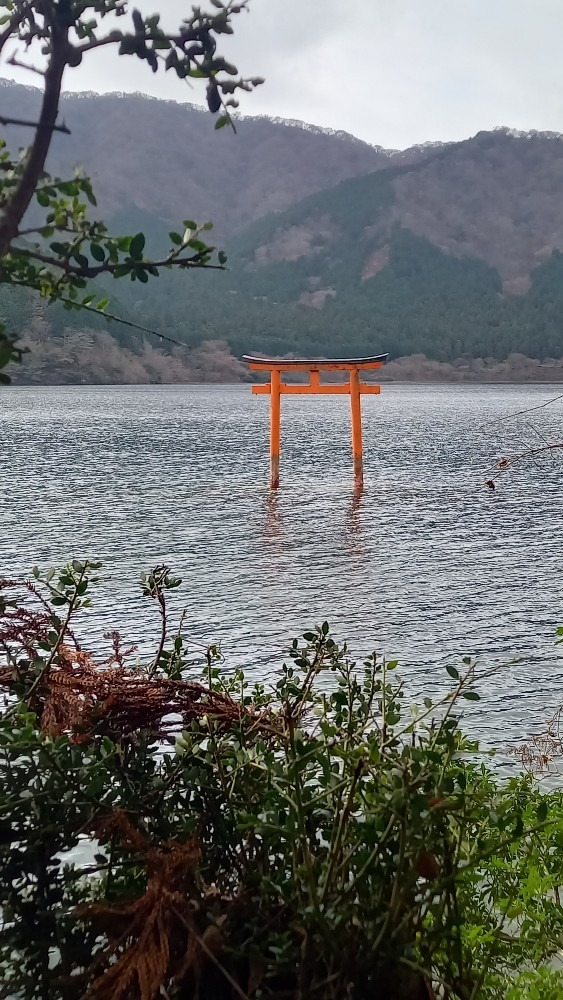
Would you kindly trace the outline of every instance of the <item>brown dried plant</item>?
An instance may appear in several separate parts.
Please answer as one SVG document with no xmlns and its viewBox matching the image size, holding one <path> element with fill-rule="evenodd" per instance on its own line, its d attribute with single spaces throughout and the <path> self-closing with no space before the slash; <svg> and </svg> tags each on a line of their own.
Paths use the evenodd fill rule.
<svg viewBox="0 0 563 1000">
<path fill-rule="evenodd" d="M 547 720 L 546 728 L 540 732 L 529 736 L 527 741 L 515 748 L 509 748 L 509 753 L 518 757 L 523 768 L 530 774 L 539 774 L 546 771 L 554 762 L 563 758 L 563 706 L 560 706 L 551 718 Z"/>
<path fill-rule="evenodd" d="M 126 660 L 136 649 L 135 644 L 125 648 L 118 632 L 109 632 L 104 636 L 111 641 L 111 654 L 97 662 L 93 654 L 82 648 L 70 626 L 70 617 L 62 624 L 33 583 L 0 580 L 0 664 L 3 652 L 4 665 L 0 665 L 0 690 L 20 696 L 37 716 L 41 732 L 53 737 L 66 733 L 76 742 L 86 742 L 96 733 L 121 741 L 142 729 L 153 731 L 155 737 L 165 739 L 197 720 L 210 716 L 219 730 L 244 722 L 249 733 L 265 735 L 277 728 L 271 715 L 246 708 L 227 694 L 211 689 L 196 681 L 155 673 L 154 660 L 147 666 L 126 666 Z M 16 591 L 15 600 L 7 600 L 3 594 Z"/>
<path fill-rule="evenodd" d="M 157 847 L 133 826 L 123 811 L 116 811 L 104 825 L 103 834 L 115 834 L 123 846 L 132 850 L 144 865 L 147 875 L 146 892 L 132 902 L 123 904 L 87 903 L 76 908 L 75 916 L 86 924 L 100 927 L 109 943 L 96 958 L 93 969 L 95 977 L 82 1000 L 126 1000 L 133 997 L 143 1000 L 151 1000 L 159 994 L 162 985 L 174 978 L 181 968 L 184 975 L 197 958 L 199 936 L 194 924 L 194 915 L 197 905 L 194 876 L 200 859 L 197 843 L 193 839 L 184 844 L 168 841 Z M 188 931 L 192 926 L 194 933 L 193 940 Z"/>
<path fill-rule="evenodd" d="M 77 743 L 87 741 L 95 732 L 122 739 L 141 729 L 151 730 L 159 737 L 164 738 L 204 716 L 212 717 L 218 727 L 228 727 L 241 722 L 244 715 L 256 732 L 272 730 L 272 719 L 253 714 L 227 695 L 209 689 L 197 681 L 148 676 L 140 669 L 130 669 L 123 666 L 111 667 L 97 664 L 89 653 L 62 644 L 56 662 L 43 675 L 29 706 L 37 715 L 43 732 L 53 737 L 69 732 Z M 25 678 L 26 668 L 20 669 L 16 676 L 11 666 L 0 667 L 0 687 L 8 691 Z"/>
<path fill-rule="evenodd" d="M 282 731 L 283 719 L 278 720 L 268 711 L 246 706 L 226 692 L 180 676 L 169 677 L 160 665 L 166 637 L 165 598 L 160 594 L 164 622 L 158 654 L 144 666 L 128 665 L 128 659 L 137 647 L 125 644 L 115 630 L 104 635 L 111 645 L 110 655 L 96 657 L 82 647 L 70 625 L 84 573 L 80 567 L 66 594 L 66 616 L 56 614 L 62 603 L 60 584 L 50 590 L 56 601 L 54 608 L 32 582 L 0 581 L 0 688 L 15 705 L 18 698 L 35 714 L 38 730 L 52 739 L 64 734 L 76 745 L 107 737 L 117 744 L 134 743 L 140 730 L 159 740 L 171 738 L 195 721 L 208 722 L 217 734 L 242 725 L 248 739 L 272 736 Z M 220 923 L 210 922 L 204 902 L 209 893 L 196 875 L 200 857 L 196 839 L 184 843 L 172 840 L 153 842 L 134 825 L 132 816 L 121 809 L 103 809 L 97 802 L 90 822 L 82 826 L 82 832 L 120 847 L 146 886 L 139 896 L 137 886 L 124 902 L 87 902 L 75 910 L 76 918 L 107 941 L 93 957 L 92 966 L 71 983 L 89 983 L 83 1000 L 153 1000 L 172 978 L 184 982 L 187 977 L 198 983 L 208 962 L 218 964 L 216 942 Z M 232 898 L 220 898 L 224 920 Z M 229 981 L 229 972 L 221 967 L 221 974 Z"/>
</svg>

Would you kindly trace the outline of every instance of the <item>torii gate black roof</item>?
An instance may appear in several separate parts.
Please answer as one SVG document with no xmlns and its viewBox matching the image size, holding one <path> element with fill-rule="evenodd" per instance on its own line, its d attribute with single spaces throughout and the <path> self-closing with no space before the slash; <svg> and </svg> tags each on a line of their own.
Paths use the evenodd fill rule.
<svg viewBox="0 0 563 1000">
<path fill-rule="evenodd" d="M 248 355 L 242 355 L 242 361 L 249 363 L 257 363 L 288 367 L 307 364 L 314 365 L 350 365 L 376 362 L 385 363 L 389 355 L 387 353 L 375 356 L 357 358 L 323 359 L 287 359 L 260 357 Z"/>
</svg>

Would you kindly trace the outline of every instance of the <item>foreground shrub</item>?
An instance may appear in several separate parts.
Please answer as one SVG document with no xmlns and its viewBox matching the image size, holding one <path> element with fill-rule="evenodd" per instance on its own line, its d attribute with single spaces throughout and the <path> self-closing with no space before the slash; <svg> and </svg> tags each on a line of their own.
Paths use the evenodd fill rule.
<svg viewBox="0 0 563 1000">
<path fill-rule="evenodd" d="M 169 635 L 166 593 L 178 584 L 162 566 L 142 578 L 143 594 L 155 600 L 163 629 L 154 659 L 140 665 L 116 633 L 108 633 L 110 655 L 96 657 L 82 645 L 75 622 L 88 602 L 96 565 L 76 562 L 21 588 L 6 580 L 0 590 L 1 684 L 7 694 L 0 724 L 0 973 L 0 997 L 76 1000 L 150 1000 L 159 996 L 206 1000 L 236 997 L 319 998 L 334 1000 L 563 996 L 563 978 L 546 966 L 557 950 L 563 927 L 559 888 L 563 880 L 563 814 L 561 794 L 540 795 L 527 775 L 502 781 L 483 763 L 477 747 L 461 734 L 458 718 L 462 699 L 476 700 L 479 672 L 473 660 L 449 669 L 451 689 L 441 703 L 409 707 L 395 666 L 372 655 L 359 667 L 331 636 L 326 623 L 293 642 L 273 688 L 249 684 L 242 671 L 227 672 L 214 648 L 195 653 L 178 630 Z"/>
</svg>

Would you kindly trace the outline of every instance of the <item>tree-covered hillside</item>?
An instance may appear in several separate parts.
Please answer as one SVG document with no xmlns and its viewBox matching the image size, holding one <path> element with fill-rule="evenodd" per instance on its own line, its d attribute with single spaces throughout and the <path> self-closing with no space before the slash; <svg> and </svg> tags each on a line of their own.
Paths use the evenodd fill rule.
<svg viewBox="0 0 563 1000">
<path fill-rule="evenodd" d="M 112 312 L 198 351 L 197 371 L 202 373 L 201 344 L 212 344 L 213 372 L 226 368 L 239 378 L 241 370 L 228 359 L 250 351 L 276 355 L 358 355 L 389 351 L 392 358 L 422 354 L 440 363 L 464 359 L 504 359 L 515 353 L 540 360 L 563 357 L 563 138 L 549 134 L 516 136 L 501 130 L 434 150 L 419 151 L 415 159 L 350 178 L 250 223 L 243 231 L 218 241 L 228 252 L 228 270 L 203 273 L 164 273 L 147 288 L 136 282 L 99 281 L 100 291 L 112 295 Z M 134 204 L 135 187 L 109 223 L 116 231 L 147 234 L 146 253 L 158 257 L 173 227 L 167 214 Z M 48 336 L 59 344 L 76 326 L 76 317 L 61 310 L 48 310 Z M 113 324 L 108 329 L 117 346 L 135 355 L 145 350 L 140 332 Z M 0 311 L 20 309 L 22 331 L 28 329 L 31 305 L 0 299 Z M 173 355 L 176 348 L 167 341 L 150 340 L 159 349 Z M 87 355 L 77 349 L 70 364 L 82 366 Z M 128 355 L 119 377 L 124 379 L 132 363 Z M 94 325 L 82 317 L 80 331 Z M 239 198 L 249 195 L 242 179 Z"/>
<path fill-rule="evenodd" d="M 499 274 L 479 260 L 458 260 L 406 230 L 397 228 L 390 241 L 387 264 L 370 279 L 347 287 L 343 281 L 336 296 L 327 296 L 322 310 L 292 301 L 295 284 L 304 275 L 295 263 L 287 262 L 275 274 L 281 275 L 275 299 L 262 276 L 254 291 L 252 277 L 238 264 L 230 272 L 199 275 L 161 275 L 149 295 L 137 285 L 120 285 L 114 307 L 121 316 L 153 328 L 191 348 L 200 348 L 203 342 L 224 341 L 235 358 L 249 350 L 274 355 L 334 356 L 370 354 L 384 350 L 394 357 L 422 354 L 439 361 L 452 361 L 463 357 L 503 359 L 515 352 L 538 359 L 563 357 L 563 254 L 557 251 L 533 273 L 530 290 L 523 296 L 502 295 Z M 76 317 L 57 307 L 49 312 L 49 336 L 60 343 L 76 325 Z M 21 292 L 2 297 L 1 312 L 19 313 L 26 329 L 33 311 L 30 301 Z M 107 328 L 120 346 L 134 353 L 143 350 L 143 338 L 136 331 L 113 323 Z M 89 317 L 80 327 L 101 330 L 105 321 Z M 151 343 L 165 353 L 175 350 L 167 343 L 152 339 Z"/>
<path fill-rule="evenodd" d="M 121 303 L 127 314 L 193 347 L 203 340 L 218 339 L 226 341 L 235 357 L 250 350 L 282 356 L 287 354 L 332 356 L 371 354 L 385 349 L 394 357 L 422 353 L 437 360 L 450 361 L 463 356 L 502 359 L 515 351 L 534 358 L 563 356 L 563 256 L 558 250 L 533 272 L 529 291 L 523 296 L 503 295 L 500 275 L 481 260 L 454 258 L 422 238 L 397 226 L 390 239 L 384 266 L 369 279 L 355 281 L 341 271 L 330 275 L 336 294 L 326 296 L 322 309 L 298 302 L 301 288 L 316 281 L 311 261 L 285 261 L 250 273 L 237 258 L 236 246 L 232 251 L 232 267 L 228 273 L 162 276 L 147 297 L 132 286 L 120 289 Z M 120 334 L 130 346 L 137 334 Z"/>
</svg>

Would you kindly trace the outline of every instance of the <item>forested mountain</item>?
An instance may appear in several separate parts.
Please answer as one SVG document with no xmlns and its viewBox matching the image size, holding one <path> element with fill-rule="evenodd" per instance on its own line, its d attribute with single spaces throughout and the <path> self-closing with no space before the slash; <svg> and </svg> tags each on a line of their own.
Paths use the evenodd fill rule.
<svg viewBox="0 0 563 1000">
<path fill-rule="evenodd" d="M 563 137 L 555 134 L 516 134 L 500 129 L 442 148 L 407 166 L 393 166 L 383 172 L 340 184 L 333 189 L 309 198 L 276 219 L 264 219 L 248 230 L 244 242 L 248 253 L 255 253 L 255 263 L 261 267 L 279 260 L 295 260 L 313 255 L 335 261 L 338 255 L 348 257 L 346 243 L 353 240 L 355 260 L 361 264 L 361 278 L 366 279 L 382 268 L 383 259 L 378 251 L 387 252 L 388 238 L 397 225 L 423 237 L 453 256 L 480 258 L 498 271 L 505 292 L 523 293 L 530 287 L 530 273 L 563 243 Z"/>
<path fill-rule="evenodd" d="M 563 358 L 563 136 L 543 133 L 516 134 L 504 128 L 455 144 L 420 147 L 400 153 L 373 148 L 348 136 L 265 119 L 240 121 L 238 135 L 214 131 L 211 119 L 197 109 L 136 96 L 68 95 L 63 112 L 73 135 L 57 137 L 51 168 L 63 174 L 78 158 L 94 177 L 100 202 L 115 231 L 147 234 L 147 252 L 157 254 L 168 242 L 169 225 L 182 217 L 216 218 L 229 259 L 228 271 L 165 274 L 148 285 L 110 282 L 115 312 L 180 341 L 188 350 L 168 352 L 165 343 L 145 349 L 137 333 L 114 325 L 104 334 L 104 321 L 85 321 L 76 332 L 77 316 L 54 310 L 43 317 L 25 297 L 0 296 L 0 309 L 40 346 L 28 371 L 37 380 L 64 369 L 64 380 L 239 378 L 243 370 L 235 359 L 248 350 L 279 355 L 349 355 L 388 351 L 393 358 L 422 354 L 438 363 L 456 362 L 456 371 L 490 372 L 512 353 L 527 355 L 558 371 L 547 359 Z M 33 113 L 36 91 L 4 84 L 0 95 L 10 99 L 10 113 L 26 118 Z M 88 365 L 98 351 L 105 354 L 104 365 Z"/>
</svg>

